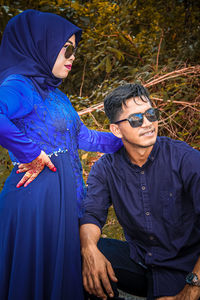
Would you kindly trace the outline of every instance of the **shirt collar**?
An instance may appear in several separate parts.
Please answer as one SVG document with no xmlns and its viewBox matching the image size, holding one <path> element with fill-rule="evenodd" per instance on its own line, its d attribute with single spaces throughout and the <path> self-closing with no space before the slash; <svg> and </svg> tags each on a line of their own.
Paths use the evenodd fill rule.
<svg viewBox="0 0 200 300">
<path fill-rule="evenodd" d="M 122 155 L 125 161 L 134 168 L 140 170 L 143 168 L 145 168 L 148 164 L 153 162 L 155 159 L 158 153 L 159 149 L 159 137 L 157 137 L 156 143 L 155 143 L 151 152 L 148 158 L 146 163 L 142 166 L 142 168 L 137 165 L 133 164 L 130 159 L 126 151 L 125 147 L 122 147 Z"/>
<path fill-rule="evenodd" d="M 157 136 L 156 143 L 154 145 L 152 150 L 148 158 L 148 160 L 154 161 L 158 153 L 159 147 L 159 142 L 160 138 L 158 137 Z"/>
</svg>

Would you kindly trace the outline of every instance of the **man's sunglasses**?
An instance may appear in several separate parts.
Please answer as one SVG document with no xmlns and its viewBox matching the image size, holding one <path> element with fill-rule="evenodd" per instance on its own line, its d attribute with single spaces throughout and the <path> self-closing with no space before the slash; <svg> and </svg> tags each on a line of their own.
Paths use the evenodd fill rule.
<svg viewBox="0 0 200 300">
<path fill-rule="evenodd" d="M 72 46 L 74 45 L 68 44 L 70 45 L 66 45 L 64 46 L 65 50 L 65 54 L 64 55 L 66 59 L 70 58 L 73 54 L 75 57 L 75 55 L 77 48 L 77 47 Z"/>
<path fill-rule="evenodd" d="M 151 108 L 149 109 L 143 113 L 136 113 L 132 114 L 126 119 L 120 120 L 114 123 L 115 124 L 122 123 L 120 122 L 128 121 L 130 125 L 134 128 L 136 128 L 142 126 L 143 122 L 144 116 L 146 117 L 148 121 L 153 122 L 157 121 L 159 118 L 159 110 L 155 108 Z"/>
</svg>

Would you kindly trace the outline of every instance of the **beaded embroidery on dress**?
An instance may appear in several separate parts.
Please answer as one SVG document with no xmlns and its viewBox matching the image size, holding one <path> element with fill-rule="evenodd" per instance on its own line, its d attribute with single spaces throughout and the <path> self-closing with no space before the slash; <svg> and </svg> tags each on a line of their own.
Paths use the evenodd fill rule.
<svg viewBox="0 0 200 300">
<path fill-rule="evenodd" d="M 71 162 L 75 177 L 77 188 L 77 201 L 79 216 L 82 216 L 83 206 L 82 202 L 85 192 L 84 183 L 82 177 L 82 168 L 79 157 L 78 150 L 78 135 L 80 128 L 81 122 L 77 113 L 73 107 L 67 96 L 58 89 L 51 89 L 47 98 L 43 100 L 34 87 L 30 79 L 20 75 L 12 75 L 7 78 L 7 80 L 13 80 L 20 79 L 26 82 L 32 90 L 34 102 L 33 105 L 33 110 L 22 118 L 18 119 L 13 119 L 12 121 L 21 132 L 25 133 L 27 137 L 31 139 L 36 144 L 49 156 L 56 155 L 56 156 L 63 152 L 69 152 Z M 9 153 L 13 164 L 20 163 L 15 156 L 10 152 Z"/>
</svg>

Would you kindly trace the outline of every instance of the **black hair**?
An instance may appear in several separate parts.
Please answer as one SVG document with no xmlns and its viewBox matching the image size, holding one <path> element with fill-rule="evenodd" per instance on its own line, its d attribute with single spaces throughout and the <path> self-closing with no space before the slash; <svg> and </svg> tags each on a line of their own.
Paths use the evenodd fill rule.
<svg viewBox="0 0 200 300">
<path fill-rule="evenodd" d="M 133 84 L 129 83 L 131 84 L 125 84 L 120 86 L 115 89 L 109 94 L 106 97 L 104 101 L 104 108 L 105 112 L 111 123 L 113 123 L 118 120 L 117 119 L 122 111 L 122 105 L 126 105 L 126 101 L 132 97 L 134 102 L 136 100 L 133 98 L 140 97 L 141 100 L 145 102 L 149 101 L 152 106 L 152 103 L 149 97 L 149 94 L 146 88 L 139 84 Z"/>
</svg>

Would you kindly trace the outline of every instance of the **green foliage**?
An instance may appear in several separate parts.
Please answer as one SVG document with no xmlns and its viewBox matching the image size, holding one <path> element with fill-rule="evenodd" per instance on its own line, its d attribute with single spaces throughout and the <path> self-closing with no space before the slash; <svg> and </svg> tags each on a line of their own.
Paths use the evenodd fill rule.
<svg viewBox="0 0 200 300">
<path fill-rule="evenodd" d="M 121 240 L 125 240 L 124 232 L 123 231 L 116 217 L 115 212 L 113 206 L 111 206 L 108 212 L 108 215 L 106 223 L 104 227 L 103 228 L 102 233 L 102 237 L 113 238 Z"/>
<path fill-rule="evenodd" d="M 5 149 L 0 146 L 0 192 L 3 187 L 4 183 L 6 179 L 10 173 L 13 167 L 8 155 L 7 150 Z"/>
</svg>

